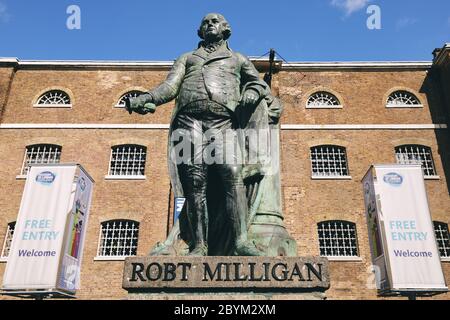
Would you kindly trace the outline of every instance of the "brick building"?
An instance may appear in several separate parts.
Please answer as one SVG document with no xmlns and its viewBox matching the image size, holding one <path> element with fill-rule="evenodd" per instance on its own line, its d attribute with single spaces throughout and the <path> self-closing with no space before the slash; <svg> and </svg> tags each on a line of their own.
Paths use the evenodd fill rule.
<svg viewBox="0 0 450 320">
<path fill-rule="evenodd" d="M 281 122 L 282 197 L 286 228 L 298 242 L 298 255 L 324 255 L 330 258 L 331 288 L 327 293 L 328 299 L 377 299 L 377 293 L 371 284 L 371 263 L 361 180 L 371 164 L 401 162 L 412 158 L 421 161 L 424 167 L 425 181 L 446 279 L 450 283 L 450 254 L 448 228 L 450 221 L 450 155 L 448 126 L 450 115 L 450 48 L 448 44 L 436 51 L 433 62 L 297 63 L 277 63 L 277 71 L 272 82 L 273 92 L 280 97 L 285 107 Z M 171 223 L 170 186 L 166 161 L 167 136 L 173 103 L 159 107 L 156 114 L 144 116 L 127 114 L 120 103 L 122 96 L 154 87 L 163 80 L 171 66 L 170 62 L 23 61 L 3 57 L 0 61 L 0 186 L 2 193 L 0 200 L 0 275 L 4 272 L 11 238 L 24 186 L 27 162 L 80 162 L 96 180 L 82 268 L 80 299 L 125 298 L 126 292 L 121 288 L 124 255 L 146 255 L 156 242 L 164 240 Z M 347 249 L 329 247 L 331 242 L 337 243 L 338 234 L 344 234 L 342 241 L 347 245 Z M 267 70 L 267 60 L 252 60 L 263 75 Z M 114 241 L 118 234 L 127 239 L 119 249 Z M 125 154 L 134 161 L 131 165 L 122 159 Z M 448 299 L 450 295 L 446 294 L 438 297 Z"/>
</svg>

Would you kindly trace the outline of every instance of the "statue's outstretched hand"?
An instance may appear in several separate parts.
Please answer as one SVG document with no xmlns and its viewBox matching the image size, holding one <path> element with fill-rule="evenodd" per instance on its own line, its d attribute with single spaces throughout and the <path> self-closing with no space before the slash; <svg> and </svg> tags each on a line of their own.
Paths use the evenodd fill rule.
<svg viewBox="0 0 450 320">
<path fill-rule="evenodd" d="M 247 90 L 244 94 L 241 103 L 245 106 L 255 106 L 257 103 L 260 97 L 259 98 L 259 93 L 255 90 Z"/>
<path fill-rule="evenodd" d="M 152 96 L 149 94 L 142 94 L 134 98 L 129 98 L 125 100 L 125 107 L 127 111 L 131 114 L 133 112 L 144 115 L 148 113 L 154 113 L 156 109 L 156 105 L 153 102 Z"/>
</svg>

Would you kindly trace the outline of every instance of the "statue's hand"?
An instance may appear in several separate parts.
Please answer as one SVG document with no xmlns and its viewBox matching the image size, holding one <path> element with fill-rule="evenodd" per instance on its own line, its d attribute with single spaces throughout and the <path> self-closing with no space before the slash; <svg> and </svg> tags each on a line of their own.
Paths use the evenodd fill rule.
<svg viewBox="0 0 450 320">
<path fill-rule="evenodd" d="M 247 90 L 244 94 L 244 95 L 242 99 L 242 104 L 245 106 L 252 106 L 256 105 L 260 97 L 258 92 L 254 90 Z"/>
<path fill-rule="evenodd" d="M 134 98 L 132 98 L 126 99 L 125 103 L 125 107 L 127 111 L 131 114 L 133 112 L 144 115 L 150 112 L 150 113 L 154 113 L 156 109 L 156 105 L 153 102 L 152 96 L 149 94 L 142 94 Z"/>
</svg>

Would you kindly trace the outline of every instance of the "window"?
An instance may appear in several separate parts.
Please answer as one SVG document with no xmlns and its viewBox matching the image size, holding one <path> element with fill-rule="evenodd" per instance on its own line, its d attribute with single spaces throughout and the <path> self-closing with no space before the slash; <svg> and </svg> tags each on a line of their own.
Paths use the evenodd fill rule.
<svg viewBox="0 0 450 320">
<path fill-rule="evenodd" d="M 139 176 L 143 177 L 145 173 L 146 151 L 146 147 L 138 145 L 121 145 L 112 147 L 110 166 L 109 173 L 110 176 L 123 176 L 128 177 Z"/>
<path fill-rule="evenodd" d="M 123 108 L 125 107 L 125 103 L 126 99 L 133 98 L 134 98 L 144 93 L 143 91 L 135 90 L 128 92 L 121 97 L 115 106 L 116 107 Z"/>
<path fill-rule="evenodd" d="M 444 258 L 450 258 L 450 241 L 448 224 L 440 222 L 434 221 L 434 228 L 439 252 L 441 257 Z"/>
<path fill-rule="evenodd" d="M 9 255 L 10 250 L 14 232 L 16 222 L 12 222 L 8 224 L 4 242 L 2 251 L 0 259 L 1 258 L 7 258 Z"/>
<path fill-rule="evenodd" d="M 418 99 L 415 95 L 409 92 L 405 91 L 396 91 L 389 95 L 387 102 L 387 107 L 422 107 L 422 105 Z"/>
<path fill-rule="evenodd" d="M 356 229 L 356 225 L 354 223 L 346 221 L 326 221 L 318 223 L 319 244 L 321 256 L 340 257 L 353 257 L 358 256 Z"/>
<path fill-rule="evenodd" d="M 131 220 L 112 220 L 101 223 L 101 228 L 98 252 L 98 256 L 103 257 L 124 257 L 136 255 L 137 251 L 139 227 L 139 223 Z"/>
<path fill-rule="evenodd" d="M 426 146 L 420 145 L 402 145 L 395 148 L 396 159 L 397 163 L 402 164 L 421 164 L 425 176 L 435 176 L 436 174 L 431 148 Z"/>
<path fill-rule="evenodd" d="M 343 177 L 348 176 L 348 167 L 347 162 L 346 149 L 343 147 L 331 145 L 323 145 L 319 146 L 311 147 L 311 151 L 312 177 Z"/>
<path fill-rule="evenodd" d="M 40 107 L 71 107 L 71 101 L 69 95 L 65 92 L 61 90 L 50 90 L 52 91 L 48 91 L 41 96 L 40 96 L 35 105 L 35 106 Z"/>
<path fill-rule="evenodd" d="M 317 92 L 310 96 L 307 102 L 307 108 L 342 108 L 341 104 L 337 97 L 332 94 L 327 92 L 321 91 L 322 92 Z"/>
<path fill-rule="evenodd" d="M 26 146 L 26 150 L 23 163 L 21 174 L 26 175 L 28 171 L 29 166 L 32 164 L 46 164 L 59 163 L 61 155 L 61 146 L 49 144 L 38 144 L 34 145 Z"/>
</svg>

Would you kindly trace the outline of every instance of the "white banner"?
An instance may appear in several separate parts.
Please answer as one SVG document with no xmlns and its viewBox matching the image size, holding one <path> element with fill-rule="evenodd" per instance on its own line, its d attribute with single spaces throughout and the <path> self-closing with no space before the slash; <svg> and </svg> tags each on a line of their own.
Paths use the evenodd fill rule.
<svg viewBox="0 0 450 320">
<path fill-rule="evenodd" d="M 379 222 L 381 227 L 386 265 L 389 276 L 391 290 L 406 291 L 410 290 L 423 291 L 443 290 L 447 289 L 442 269 L 433 226 L 429 209 L 422 169 L 420 165 L 393 165 L 379 166 L 374 166 L 376 175 L 375 192 L 378 199 Z"/>
<path fill-rule="evenodd" d="M 70 210 L 70 204 L 72 188 L 76 167 L 37 166 L 30 168 L 27 178 L 7 263 L 3 283 L 3 289 L 8 290 L 39 289 L 56 289 L 56 281 L 62 250 L 67 214 Z"/>
</svg>

